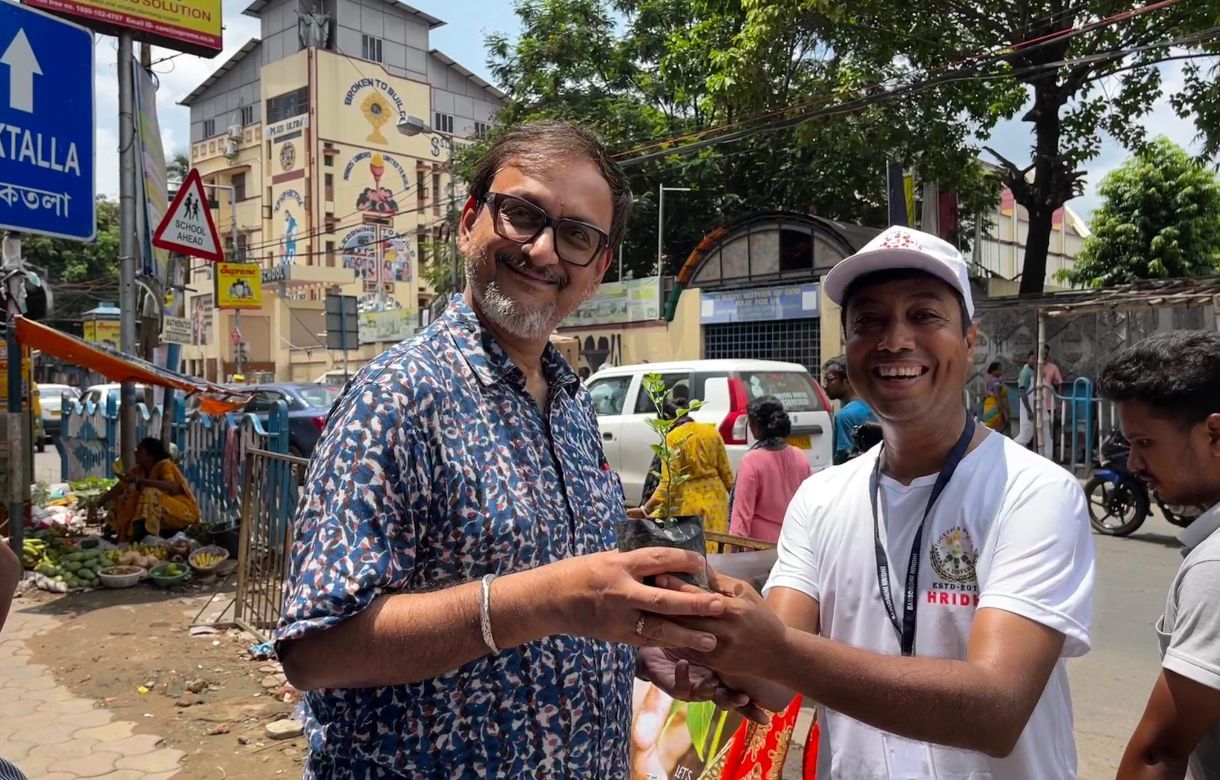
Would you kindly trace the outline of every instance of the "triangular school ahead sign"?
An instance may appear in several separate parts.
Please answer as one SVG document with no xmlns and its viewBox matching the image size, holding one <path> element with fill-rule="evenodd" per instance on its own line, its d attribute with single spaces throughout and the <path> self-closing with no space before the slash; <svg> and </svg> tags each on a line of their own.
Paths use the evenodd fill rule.
<svg viewBox="0 0 1220 780">
<path fill-rule="evenodd" d="M 173 202 L 153 235 L 154 246 L 171 251 L 216 262 L 224 261 L 223 253 L 199 172 L 192 168 L 188 173 Z"/>
</svg>

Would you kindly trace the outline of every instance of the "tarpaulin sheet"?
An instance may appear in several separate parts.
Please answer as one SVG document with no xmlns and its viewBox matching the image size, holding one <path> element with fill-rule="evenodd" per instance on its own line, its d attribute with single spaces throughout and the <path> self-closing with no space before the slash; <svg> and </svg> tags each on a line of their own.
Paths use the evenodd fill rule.
<svg viewBox="0 0 1220 780">
<path fill-rule="evenodd" d="M 85 342 L 81 339 L 24 317 L 16 317 L 17 338 L 23 344 L 68 362 L 101 374 L 116 382 L 131 382 L 170 388 L 199 396 L 201 412 L 212 414 L 218 414 L 242 408 L 250 397 L 221 385 L 168 370 L 141 359 Z"/>
</svg>

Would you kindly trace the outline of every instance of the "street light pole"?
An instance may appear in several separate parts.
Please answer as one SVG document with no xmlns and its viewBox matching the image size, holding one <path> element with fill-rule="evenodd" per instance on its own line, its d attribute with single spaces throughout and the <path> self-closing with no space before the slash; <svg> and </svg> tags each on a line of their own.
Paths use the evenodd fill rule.
<svg viewBox="0 0 1220 780">
<path fill-rule="evenodd" d="M 660 184 L 658 188 L 658 215 L 657 238 L 657 267 L 658 313 L 663 317 L 663 293 L 664 289 L 663 246 L 664 218 L 664 197 L 666 192 L 689 192 L 692 188 L 684 187 L 670 187 Z"/>
</svg>

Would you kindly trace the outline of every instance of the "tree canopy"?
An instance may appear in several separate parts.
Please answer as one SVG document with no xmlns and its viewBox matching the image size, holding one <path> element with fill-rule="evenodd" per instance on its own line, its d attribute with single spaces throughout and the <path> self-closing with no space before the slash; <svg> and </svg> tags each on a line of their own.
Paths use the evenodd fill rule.
<svg viewBox="0 0 1220 780">
<path fill-rule="evenodd" d="M 834 28 L 834 19 L 784 3 L 722 0 L 522 0 L 515 6 L 523 27 L 518 37 L 489 36 L 489 61 L 494 77 L 510 98 L 498 118 L 498 128 L 533 119 L 560 117 L 595 129 L 627 167 L 638 200 L 623 248 L 623 268 L 637 276 L 652 274 L 656 266 L 658 185 L 691 189 L 666 195 L 664 245 L 667 274 L 675 271 L 695 243 L 713 228 L 762 211 L 788 211 L 874 225 L 885 224 L 885 159 L 895 157 L 962 194 L 969 210 L 989 201 L 995 193 L 966 142 L 978 122 L 965 122 L 932 102 L 915 98 L 885 111 L 860 111 L 745 136 L 684 154 L 661 154 L 638 164 L 633 158 L 667 148 L 654 146 L 658 139 L 672 139 L 671 147 L 765 113 L 781 117 L 795 105 L 820 102 L 884 73 L 859 69 L 831 49 L 827 32 Z M 477 147 L 462 155 L 467 166 Z"/>
<path fill-rule="evenodd" d="M 1146 144 L 1143 149 L 1104 179 L 1099 191 L 1104 200 L 1092 221 L 1093 234 L 1088 238 L 1074 268 L 1063 274 L 1065 280 L 1078 285 L 1105 286 L 1143 279 L 1208 275 L 1220 273 L 1220 178 L 1179 146 L 1162 137 Z"/>
<path fill-rule="evenodd" d="M 884 224 L 884 163 L 889 158 L 960 194 L 968 212 L 993 203 L 994 191 L 976 164 L 979 144 L 1000 120 L 1018 116 L 1031 124 L 1032 160 L 1028 164 L 993 154 L 1001 162 L 1001 178 L 1031 215 L 1021 292 L 1041 292 L 1053 212 L 1081 190 L 1082 164 L 1097 156 L 1104 131 L 1134 150 L 1146 143 L 1140 120 L 1164 94 L 1158 61 L 1216 51 L 1215 3 L 1169 0 L 1134 8 L 1123 0 L 1072 3 L 1068 0 L 932 0 L 918 6 L 886 0 L 834 5 L 815 0 L 517 0 L 522 32 L 516 39 L 489 37 L 492 74 L 510 97 L 499 124 L 546 117 L 573 120 L 594 127 L 629 166 L 639 202 L 626 243 L 626 267 L 642 273 L 655 261 L 657 184 L 692 187 L 666 203 L 665 254 L 679 255 L 710 228 L 752 211 L 790 210 L 876 225 Z M 1169 98 L 1183 116 L 1193 111 L 1212 151 L 1220 139 L 1220 95 L 1211 66 L 1189 61 L 1183 88 Z"/>
<path fill-rule="evenodd" d="M 45 270 L 55 298 L 55 308 L 50 319 L 57 323 L 79 319 L 82 313 L 96 307 L 102 300 L 117 301 L 119 282 L 118 246 L 119 242 L 118 202 L 99 197 L 97 204 L 96 239 L 86 244 L 77 240 L 25 234 L 22 241 L 22 253 L 24 262 Z"/>
</svg>

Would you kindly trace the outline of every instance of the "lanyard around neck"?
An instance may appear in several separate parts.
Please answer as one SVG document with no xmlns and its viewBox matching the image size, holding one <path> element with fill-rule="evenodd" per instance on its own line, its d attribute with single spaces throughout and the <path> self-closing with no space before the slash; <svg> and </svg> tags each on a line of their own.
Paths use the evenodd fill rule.
<svg viewBox="0 0 1220 780">
<path fill-rule="evenodd" d="M 932 508 L 965 455 L 974 433 L 974 421 L 967 412 L 965 425 L 959 438 L 949 453 L 939 472 L 925 508 L 922 519 L 913 541 L 906 578 L 902 617 L 900 622 L 894 603 L 889 572 L 888 556 L 880 535 L 878 507 L 881 462 L 883 452 L 879 454 L 870 479 L 870 497 L 873 517 L 876 565 L 880 595 L 891 622 L 898 635 L 903 656 L 913 656 L 916 630 L 916 602 L 923 533 Z"/>
</svg>

